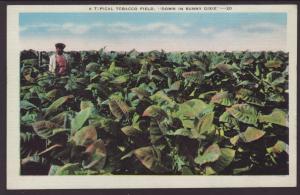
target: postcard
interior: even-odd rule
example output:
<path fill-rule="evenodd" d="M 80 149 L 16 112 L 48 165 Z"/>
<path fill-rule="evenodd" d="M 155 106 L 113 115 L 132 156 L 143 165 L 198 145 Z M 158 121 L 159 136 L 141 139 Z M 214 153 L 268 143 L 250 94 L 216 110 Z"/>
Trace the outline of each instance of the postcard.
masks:
<path fill-rule="evenodd" d="M 7 189 L 96 189 L 119 188 L 205 188 L 228 187 L 295 187 L 297 171 L 296 153 L 297 79 L 297 5 L 135 5 L 9 5 L 7 9 L 7 106 Z"/>

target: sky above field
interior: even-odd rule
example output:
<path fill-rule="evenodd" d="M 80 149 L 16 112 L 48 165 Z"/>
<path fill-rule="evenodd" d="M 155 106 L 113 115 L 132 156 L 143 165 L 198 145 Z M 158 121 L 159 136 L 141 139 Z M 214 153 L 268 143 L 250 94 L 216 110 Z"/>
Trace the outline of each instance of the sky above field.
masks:
<path fill-rule="evenodd" d="M 67 45 L 66 50 L 97 50 L 106 46 L 107 50 L 126 51 L 130 50 L 134 48 L 139 51 L 159 50 L 163 49 L 167 51 L 189 51 L 193 50 L 216 51 L 223 51 L 250 50 L 254 51 L 269 50 L 286 50 L 286 33 L 287 17 L 285 13 L 21 13 L 19 19 L 19 27 L 20 33 L 21 49 L 54 50 L 54 44 L 57 42 L 63 42 Z"/>

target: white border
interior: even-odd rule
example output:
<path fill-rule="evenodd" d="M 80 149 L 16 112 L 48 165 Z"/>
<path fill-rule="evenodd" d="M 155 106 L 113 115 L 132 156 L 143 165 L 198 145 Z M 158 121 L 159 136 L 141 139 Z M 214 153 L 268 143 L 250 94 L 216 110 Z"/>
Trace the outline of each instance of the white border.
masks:
<path fill-rule="evenodd" d="M 285 176 L 114 176 L 19 176 L 19 170 L 20 166 L 19 159 L 19 76 L 19 23 L 19 13 L 30 12 L 99 12 L 87 10 L 93 5 L 69 5 L 65 6 L 35 5 L 25 5 L 19 6 L 10 4 L 7 8 L 7 189 L 93 189 L 124 188 L 205 188 L 209 187 L 213 188 L 224 187 L 295 187 L 297 174 L 296 163 L 296 150 L 297 126 L 296 122 L 297 110 L 297 21 L 297 5 L 220 5 L 217 7 L 232 7 L 231 12 L 285 12 L 288 14 L 287 31 L 287 50 L 289 53 L 289 93 L 289 123 L 290 127 L 289 136 L 289 175 Z M 169 5 L 173 7 L 194 7 L 191 5 Z M 133 5 L 136 6 L 149 7 L 153 6 L 159 8 L 159 5 Z M 229 12 L 222 10 L 215 11 L 202 11 L 205 12 Z M 193 5 L 198 7 L 204 7 L 204 5 Z M 110 5 L 94 5 L 97 7 Z M 110 7 L 119 6 L 115 5 Z"/>

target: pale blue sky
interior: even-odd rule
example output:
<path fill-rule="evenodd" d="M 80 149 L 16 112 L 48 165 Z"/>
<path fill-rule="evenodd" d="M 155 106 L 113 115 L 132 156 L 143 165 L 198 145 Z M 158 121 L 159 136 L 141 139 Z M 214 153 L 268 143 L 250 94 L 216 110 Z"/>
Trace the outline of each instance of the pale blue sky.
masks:
<path fill-rule="evenodd" d="M 247 49 L 251 50 L 268 49 L 272 50 L 285 49 L 286 35 L 286 27 L 287 17 L 285 13 L 22 13 L 20 16 L 20 37 L 24 48 L 29 47 L 35 47 L 38 49 L 51 49 L 48 45 L 60 40 L 67 43 L 70 49 L 98 49 L 104 46 L 116 50 L 129 50 L 133 47 L 140 50 L 162 49 L 171 50 L 238 50 Z M 38 42 L 43 43 L 42 45 L 32 44 Z"/>

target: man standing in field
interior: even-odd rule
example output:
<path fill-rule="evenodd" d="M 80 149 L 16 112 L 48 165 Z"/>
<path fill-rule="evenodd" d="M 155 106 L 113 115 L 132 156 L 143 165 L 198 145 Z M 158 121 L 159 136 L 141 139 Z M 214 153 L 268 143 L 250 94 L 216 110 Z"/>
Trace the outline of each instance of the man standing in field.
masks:
<path fill-rule="evenodd" d="M 56 43 L 58 44 L 55 44 L 56 49 L 56 53 L 51 56 L 50 57 L 49 67 L 49 71 L 56 74 L 57 75 L 62 76 L 67 74 L 68 68 L 68 62 L 67 57 L 64 53 L 65 44 L 61 43 Z"/>

